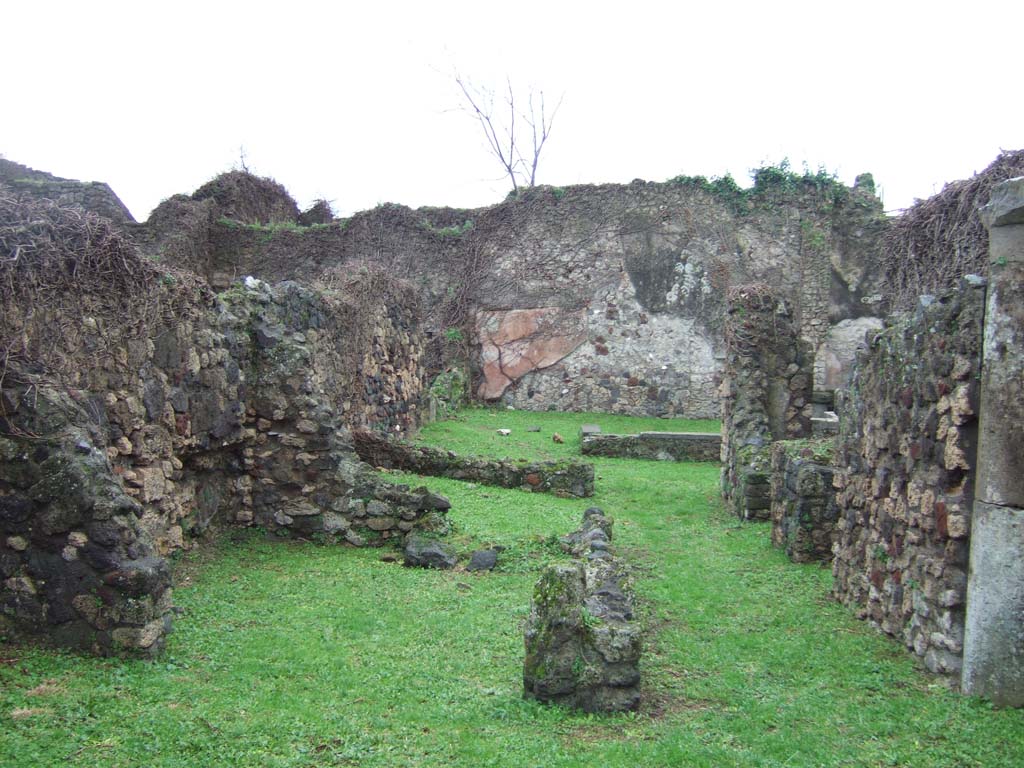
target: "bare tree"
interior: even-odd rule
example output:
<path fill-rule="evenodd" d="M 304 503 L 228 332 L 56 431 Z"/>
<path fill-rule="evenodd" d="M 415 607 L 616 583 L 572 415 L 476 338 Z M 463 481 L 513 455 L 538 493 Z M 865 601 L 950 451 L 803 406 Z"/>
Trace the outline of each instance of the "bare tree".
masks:
<path fill-rule="evenodd" d="M 457 73 L 453 76 L 466 101 L 465 111 L 476 119 L 484 133 L 492 153 L 499 161 L 512 183 L 514 191 L 535 185 L 540 154 L 550 135 L 554 120 L 562 101 L 561 96 L 554 108 L 548 113 L 543 91 L 530 90 L 524 99 L 518 99 L 510 79 L 506 77 L 505 105 L 496 107 L 496 91 L 474 85 L 465 77 Z"/>

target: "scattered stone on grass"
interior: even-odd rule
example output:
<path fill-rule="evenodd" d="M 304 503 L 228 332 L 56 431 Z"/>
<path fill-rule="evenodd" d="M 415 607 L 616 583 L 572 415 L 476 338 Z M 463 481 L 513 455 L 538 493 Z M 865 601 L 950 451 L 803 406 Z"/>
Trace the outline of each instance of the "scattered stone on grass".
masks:
<path fill-rule="evenodd" d="M 416 533 L 411 533 L 406 537 L 404 551 L 404 565 L 410 567 L 450 569 L 456 565 L 457 559 L 448 545 L 436 539 L 427 537 Z"/>
<path fill-rule="evenodd" d="M 467 567 L 467 571 L 488 571 L 492 570 L 496 567 L 498 552 L 492 548 L 485 550 L 479 550 L 472 553 L 470 561 Z"/>

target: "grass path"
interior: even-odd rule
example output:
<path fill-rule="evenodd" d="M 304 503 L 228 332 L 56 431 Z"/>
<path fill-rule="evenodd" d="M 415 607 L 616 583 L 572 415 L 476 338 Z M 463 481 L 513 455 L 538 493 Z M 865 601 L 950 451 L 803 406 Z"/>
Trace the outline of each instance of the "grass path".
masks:
<path fill-rule="evenodd" d="M 1024 766 L 1024 711 L 992 711 L 985 703 L 960 697 L 917 668 L 903 649 L 828 600 L 830 573 L 817 567 L 793 565 L 769 547 L 764 525 L 739 525 L 724 513 L 717 496 L 718 466 L 595 459 L 598 494 L 593 500 L 567 500 L 440 479 L 392 476 L 396 482 L 424 483 L 452 498 L 453 540 L 466 551 L 488 543 L 505 546 L 499 570 L 489 574 L 412 570 L 379 560 L 382 552 L 264 540 L 255 534 L 240 533 L 185 556 L 177 568 L 176 602 L 184 608 L 164 657 L 155 663 L 95 659 L 20 646 L 0 645 L 0 766 L 551 766 Z M 598 505 L 616 519 L 615 545 L 638 565 L 637 584 L 650 634 L 644 669 L 644 710 L 612 718 L 579 715 L 521 700 L 522 624 L 539 567 L 561 557 L 551 540 L 577 526 L 584 507 Z M 710 425 L 617 417 L 478 410 L 424 429 L 421 440 L 462 452 L 535 458 L 576 455 L 579 423 L 596 420 L 606 432 L 664 428 L 701 429 Z M 561 446 L 550 441 L 555 430 L 567 439 Z M 499 426 L 514 430 L 507 439 L 496 435 Z"/>

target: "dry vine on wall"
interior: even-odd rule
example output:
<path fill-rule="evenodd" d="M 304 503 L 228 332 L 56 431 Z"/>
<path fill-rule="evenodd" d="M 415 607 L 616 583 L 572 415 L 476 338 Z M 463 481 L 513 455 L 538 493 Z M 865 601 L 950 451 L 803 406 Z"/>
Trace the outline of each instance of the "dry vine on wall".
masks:
<path fill-rule="evenodd" d="M 1024 174 L 1024 150 L 1003 153 L 982 172 L 969 179 L 949 183 L 938 195 L 916 203 L 895 220 L 884 236 L 882 252 L 882 263 L 891 292 L 891 306 L 895 311 L 913 308 L 919 295 L 954 288 L 961 277 L 967 274 L 987 274 L 988 235 L 978 215 L 978 209 L 988 201 L 992 187 L 1002 181 Z"/>
<path fill-rule="evenodd" d="M 60 377 L 75 372 L 69 358 L 88 334 L 99 345 L 93 354 L 100 355 L 111 352 L 102 342 L 108 333 L 121 344 L 128 338 L 142 338 L 155 328 L 193 317 L 199 306 L 213 299 L 202 280 L 188 272 L 163 268 L 141 256 L 128 236 L 107 218 L 43 199 L 21 197 L 0 186 L 0 297 L 3 309 L 0 318 L 0 350 L 5 374 L 15 366 Z"/>

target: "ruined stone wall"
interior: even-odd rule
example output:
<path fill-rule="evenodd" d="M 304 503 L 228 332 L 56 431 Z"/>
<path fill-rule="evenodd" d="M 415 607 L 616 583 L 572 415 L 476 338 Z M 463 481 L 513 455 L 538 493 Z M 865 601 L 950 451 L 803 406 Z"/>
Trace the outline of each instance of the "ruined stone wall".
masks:
<path fill-rule="evenodd" d="M 112 472 L 103 447 L 101 430 L 75 392 L 65 392 L 36 384 L 29 389 L 7 388 L 3 391 L 4 406 L 3 435 L 0 439 L 0 628 L 43 633 L 60 645 L 103 653 L 158 653 L 171 622 L 170 572 L 142 519 L 145 509 Z"/>
<path fill-rule="evenodd" d="M 451 451 L 404 442 L 370 431 L 358 430 L 353 433 L 355 449 L 361 459 L 374 467 L 400 470 L 424 475 L 446 477 L 500 487 L 521 489 L 533 492 L 550 492 L 563 497 L 588 497 L 594 494 L 594 465 L 575 460 L 527 461 L 499 460 L 470 456 L 461 456 Z"/>
<path fill-rule="evenodd" d="M 669 461 L 719 461 L 721 452 L 721 435 L 716 433 L 654 432 L 643 432 L 634 435 L 600 434 L 581 434 L 581 451 L 582 455 Z"/>
<path fill-rule="evenodd" d="M 902 640 L 933 672 L 958 673 L 962 659 L 970 513 L 974 486 L 978 399 L 985 292 L 983 279 L 965 279 L 958 290 L 938 298 L 924 297 L 914 316 L 897 320 L 873 337 L 868 351 L 862 353 L 849 391 L 840 398 L 840 432 L 837 440 L 835 484 L 840 515 L 834 565 L 835 596 L 887 633 Z"/>
<path fill-rule="evenodd" d="M 571 565 L 551 565 L 543 571 L 534 588 L 532 601 L 524 632 L 525 655 L 523 672 L 524 698 L 562 705 L 588 712 L 620 712 L 636 710 L 640 703 L 642 641 L 628 565 L 611 551 L 612 523 L 599 508 L 593 507 L 584 512 L 583 522 L 579 529 L 561 539 L 562 548 L 576 557 Z"/>
<path fill-rule="evenodd" d="M 807 343 L 800 338 L 786 301 L 779 298 L 762 284 L 731 289 L 726 321 L 727 358 L 720 392 L 722 405 L 722 494 L 741 519 L 769 519 L 771 506 L 770 483 L 771 445 L 773 441 L 811 436 L 813 360 Z"/>
<path fill-rule="evenodd" d="M 772 444 L 770 485 L 772 530 L 771 537 L 773 545 L 785 551 L 790 560 L 799 563 L 831 563 L 838 513 L 833 484 L 833 442 L 830 438 L 813 440 L 779 441 Z"/>
<path fill-rule="evenodd" d="M 20 631 L 45 634 L 61 644 L 102 652 L 156 653 L 169 626 L 171 602 L 165 555 L 213 524 L 259 525 L 282 535 L 319 535 L 361 545 L 398 537 L 415 527 L 433 526 L 448 502 L 426 490 L 384 484 L 355 455 L 345 421 L 395 432 L 414 426 L 421 381 L 417 324 L 401 303 L 382 304 L 382 294 L 352 298 L 332 290 L 286 283 L 274 288 L 251 278 L 215 298 L 203 284 L 154 267 L 128 250 L 115 254 L 129 271 L 155 270 L 145 288 L 129 298 L 112 291 L 57 305 L 27 295 L 4 305 L 2 328 L 5 347 L 13 352 L 3 378 L 0 461 L 0 620 Z M 126 298 L 130 307 L 149 306 L 171 310 L 124 314 Z"/>
<path fill-rule="evenodd" d="M 642 415 L 708 417 L 718 415 L 715 378 L 723 359 L 722 321 L 727 287 L 753 281 L 765 282 L 788 299 L 801 336 L 815 346 L 826 343 L 831 324 L 876 312 L 880 288 L 873 283 L 872 257 L 885 221 L 870 185 L 821 187 L 787 177 L 775 187 L 767 183 L 749 197 L 733 198 L 691 181 L 530 189 L 504 203 L 478 210 L 423 208 L 415 211 L 386 204 L 343 221 L 306 227 L 245 225 L 196 208 L 209 201 L 167 201 L 167 211 L 154 212 L 153 227 L 204 220 L 190 248 L 178 241 L 167 253 L 177 250 L 217 287 L 248 273 L 273 281 L 314 276 L 334 264 L 358 261 L 377 263 L 412 280 L 426 298 L 431 329 L 438 334 L 455 327 L 475 345 L 478 396 L 526 409 L 595 410 Z M 850 351 L 839 343 L 835 365 L 841 369 Z M 156 253 L 167 238 L 148 237 Z"/>

